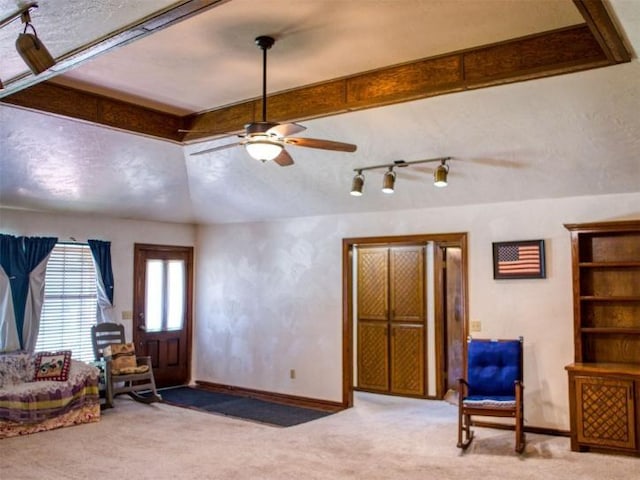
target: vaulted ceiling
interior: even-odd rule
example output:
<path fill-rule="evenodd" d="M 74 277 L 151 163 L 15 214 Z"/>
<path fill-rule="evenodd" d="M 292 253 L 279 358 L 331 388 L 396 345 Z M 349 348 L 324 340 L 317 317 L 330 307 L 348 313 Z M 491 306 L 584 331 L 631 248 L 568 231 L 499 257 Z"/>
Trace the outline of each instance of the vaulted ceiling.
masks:
<path fill-rule="evenodd" d="M 19 19 L 0 29 L 0 75 L 6 87 L 0 94 L 0 207 L 98 214 L 131 218 L 204 223 L 271 220 L 285 217 L 484 203 L 537 198 L 636 192 L 640 183 L 640 115 L 640 67 L 634 51 L 640 44 L 640 2 L 585 0 L 457 0 L 317 0 L 313 1 L 261 0 L 259 9 L 253 0 L 87 2 L 46 0 L 30 11 L 34 27 L 58 63 L 50 70 L 34 77 L 14 50 L 15 39 L 22 30 Z M 277 38 L 268 58 L 268 120 L 281 122 L 296 121 L 308 128 L 299 135 L 358 144 L 355 154 L 287 146 L 296 163 L 286 168 L 253 160 L 239 147 L 193 157 L 190 153 L 235 141 L 244 124 L 261 119 L 262 55 L 252 40 L 263 33 Z M 432 163 L 399 170 L 394 195 L 380 193 L 382 171 L 366 172 L 365 194 L 358 198 L 348 195 L 355 168 L 401 160 L 409 161 L 451 155 L 449 187 L 438 190 L 431 185 Z M 0 18 L 10 15 L 26 2 L 0 0 Z"/>

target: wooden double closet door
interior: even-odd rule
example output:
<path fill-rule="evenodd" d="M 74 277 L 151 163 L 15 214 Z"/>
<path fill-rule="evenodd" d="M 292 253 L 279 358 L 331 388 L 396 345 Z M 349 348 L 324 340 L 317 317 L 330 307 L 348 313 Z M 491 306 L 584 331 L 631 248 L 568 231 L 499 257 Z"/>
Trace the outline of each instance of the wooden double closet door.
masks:
<path fill-rule="evenodd" d="M 415 246 L 367 247 L 358 249 L 357 276 L 357 387 L 362 390 L 412 396 L 425 396 L 426 297 L 425 290 L 425 245 Z"/>

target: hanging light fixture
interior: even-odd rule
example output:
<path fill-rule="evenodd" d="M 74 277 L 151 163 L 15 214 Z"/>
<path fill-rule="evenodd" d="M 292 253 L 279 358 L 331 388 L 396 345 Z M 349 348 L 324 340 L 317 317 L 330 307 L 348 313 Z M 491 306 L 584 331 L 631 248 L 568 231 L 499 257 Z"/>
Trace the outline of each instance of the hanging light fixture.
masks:
<path fill-rule="evenodd" d="M 439 187 L 446 187 L 448 183 L 447 182 L 447 176 L 449 171 L 449 167 L 446 163 L 446 159 L 441 159 L 441 165 L 438 166 L 434 172 L 434 186 Z"/>
<path fill-rule="evenodd" d="M 357 171 L 357 172 L 353 179 L 352 186 L 350 194 L 353 196 L 362 196 L 363 192 L 364 180 L 364 176 L 361 171 Z"/>
<path fill-rule="evenodd" d="M 249 155 L 256 160 L 265 161 L 274 160 L 283 151 L 283 146 L 279 143 L 274 143 L 274 139 L 270 139 L 268 135 L 259 135 L 253 134 L 244 146 Z"/>
<path fill-rule="evenodd" d="M 38 7 L 38 3 L 32 2 L 0 21 L 0 29 L 20 16 L 22 22 L 25 26 L 23 31 L 18 37 L 16 41 L 16 50 L 29 68 L 36 75 L 42 73 L 56 64 L 52 56 L 39 38 L 35 29 L 31 22 L 30 10 Z M 31 29 L 32 33 L 27 33 L 27 29 Z"/>
<path fill-rule="evenodd" d="M 387 172 L 384 174 L 382 192 L 386 194 L 390 194 L 394 193 L 394 187 L 396 176 L 395 172 L 393 170 L 393 166 L 390 166 Z"/>
<path fill-rule="evenodd" d="M 436 158 L 412 161 L 397 160 L 392 163 L 363 167 L 354 168 L 356 174 L 353 179 L 351 191 L 351 195 L 360 197 L 363 193 L 364 179 L 363 171 L 368 170 L 380 169 L 384 168 L 387 169 L 383 178 L 383 186 L 382 191 L 387 194 L 392 194 L 394 191 L 396 177 L 396 173 L 394 169 L 407 167 L 418 164 L 433 162 L 440 162 L 440 164 L 434 171 L 434 186 L 443 187 L 447 185 L 447 176 L 450 168 L 446 162 L 452 157 L 439 157 Z"/>

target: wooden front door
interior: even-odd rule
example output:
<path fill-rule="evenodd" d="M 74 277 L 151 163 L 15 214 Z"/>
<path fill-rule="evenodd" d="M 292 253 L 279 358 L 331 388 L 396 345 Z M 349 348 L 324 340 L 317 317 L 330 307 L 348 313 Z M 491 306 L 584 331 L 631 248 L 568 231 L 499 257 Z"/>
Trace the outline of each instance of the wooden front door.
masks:
<path fill-rule="evenodd" d="M 137 354 L 151 356 L 156 384 L 162 387 L 188 384 L 190 375 L 193 274 L 193 247 L 166 246 L 142 244 L 134 244 L 134 304 L 133 335 Z"/>
<path fill-rule="evenodd" d="M 365 390 L 419 396 L 425 395 L 425 311 L 424 246 L 385 248 L 359 248 L 357 301 L 358 309 L 358 388 Z"/>

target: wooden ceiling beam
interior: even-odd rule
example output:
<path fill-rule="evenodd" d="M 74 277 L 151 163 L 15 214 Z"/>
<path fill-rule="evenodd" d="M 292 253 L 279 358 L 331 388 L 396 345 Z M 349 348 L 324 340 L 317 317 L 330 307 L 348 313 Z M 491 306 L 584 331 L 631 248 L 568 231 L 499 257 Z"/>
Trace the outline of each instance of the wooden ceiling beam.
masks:
<path fill-rule="evenodd" d="M 282 122 L 299 121 L 398 103 L 461 91 L 575 72 L 630 61 L 630 56 L 601 0 L 573 0 L 585 18 L 586 24 L 579 25 L 379 69 L 273 94 L 268 97 L 269 121 Z M 6 97 L 1 102 L 168 140 L 188 143 L 241 132 L 244 125 L 258 120 L 262 108 L 261 99 L 253 99 L 198 114 L 181 117 L 84 91 L 45 82 Z M 184 3 L 182 8 L 209 8 L 226 0 L 194 1 Z M 167 18 L 146 25 L 150 29 L 161 28 L 172 22 Z M 189 12 L 175 13 L 173 21 L 177 21 Z M 186 127 L 196 131 L 184 134 L 177 131 Z"/>
<path fill-rule="evenodd" d="M 586 24 L 562 29 L 394 66 L 271 95 L 267 98 L 269 121 L 291 122 L 377 107 L 461 91 L 574 72 L 611 64 Z M 196 130 L 184 135 L 183 141 L 187 142 L 236 133 L 241 130 L 244 124 L 256 121 L 261 108 L 261 100 L 257 99 L 191 116 L 186 119 L 187 128 Z"/>
<path fill-rule="evenodd" d="M 25 108 L 79 120 L 130 132 L 178 142 L 182 139 L 183 134 L 178 131 L 184 127 L 184 118 L 100 95 L 48 82 L 44 82 L 23 90 L 3 99 L 1 102 Z"/>
<path fill-rule="evenodd" d="M 574 0 L 574 3 L 584 18 L 592 33 L 609 59 L 613 63 L 620 63 L 631 61 L 631 56 L 615 26 L 602 0 Z"/>

